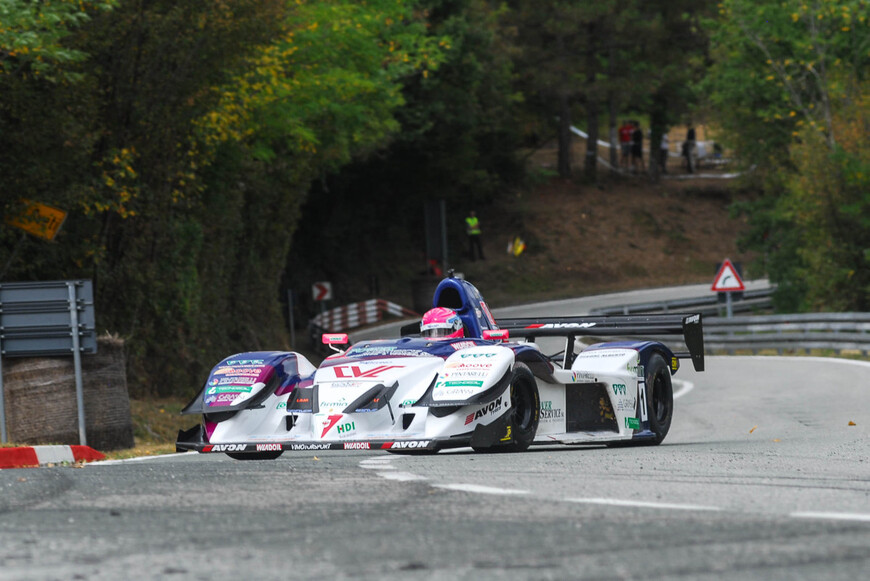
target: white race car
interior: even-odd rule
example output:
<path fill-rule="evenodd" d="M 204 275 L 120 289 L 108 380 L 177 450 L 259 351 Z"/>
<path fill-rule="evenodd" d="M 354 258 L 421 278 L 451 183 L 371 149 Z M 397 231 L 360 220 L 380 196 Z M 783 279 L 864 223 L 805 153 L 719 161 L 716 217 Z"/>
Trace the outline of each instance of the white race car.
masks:
<path fill-rule="evenodd" d="M 702 323 L 700 314 L 575 317 L 494 320 L 481 295 L 470 282 L 449 276 L 436 287 L 432 306 L 452 309 L 461 320 L 461 338 L 436 338 L 420 336 L 420 323 L 404 326 L 401 338 L 361 342 L 347 348 L 347 334 L 324 334 L 324 341 L 339 351 L 316 367 L 298 352 L 248 352 L 227 357 L 213 369 L 201 391 L 181 413 L 202 415 L 201 424 L 178 434 L 177 449 L 225 453 L 236 459 L 272 459 L 287 450 L 382 449 L 394 452 L 433 452 L 446 448 L 470 446 L 477 451 L 522 451 L 534 444 L 660 444 L 669 431 L 673 412 L 672 374 L 677 373 L 680 358 L 690 358 L 699 372 L 704 366 Z M 577 340 L 586 337 L 657 337 L 665 335 L 680 335 L 687 351 L 675 352 L 657 339 L 622 340 L 588 345 Z M 564 348 L 554 355 L 545 355 L 535 340 L 546 337 L 560 337 Z"/>

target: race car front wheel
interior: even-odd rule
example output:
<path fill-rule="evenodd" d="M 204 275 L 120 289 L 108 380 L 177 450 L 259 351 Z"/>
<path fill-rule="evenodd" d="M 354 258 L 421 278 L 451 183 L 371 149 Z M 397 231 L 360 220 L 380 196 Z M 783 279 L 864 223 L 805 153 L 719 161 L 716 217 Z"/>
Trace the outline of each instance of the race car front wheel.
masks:
<path fill-rule="evenodd" d="M 510 383 L 511 412 L 507 426 L 507 431 L 502 440 L 489 447 L 471 446 L 477 451 L 502 452 L 517 452 L 526 450 L 532 443 L 535 437 L 539 422 L 540 414 L 540 399 L 536 382 L 532 373 L 525 364 L 518 362 L 514 365 Z"/>

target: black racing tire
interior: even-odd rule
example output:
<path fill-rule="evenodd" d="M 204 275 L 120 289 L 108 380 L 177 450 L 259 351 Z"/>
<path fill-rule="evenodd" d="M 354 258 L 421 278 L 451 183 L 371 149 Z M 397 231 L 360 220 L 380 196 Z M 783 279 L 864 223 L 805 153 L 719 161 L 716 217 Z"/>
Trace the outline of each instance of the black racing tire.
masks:
<path fill-rule="evenodd" d="M 510 382 L 511 411 L 508 424 L 510 432 L 511 440 L 508 444 L 498 444 L 484 448 L 473 446 L 474 451 L 485 452 L 518 452 L 525 451 L 533 442 L 538 428 L 540 417 L 540 398 L 536 382 L 533 374 L 524 363 L 515 362 Z"/>
<path fill-rule="evenodd" d="M 670 369 L 661 353 L 655 353 L 651 357 L 646 367 L 645 373 L 646 389 L 646 399 L 650 430 L 655 434 L 655 438 L 642 442 L 649 445 L 658 445 L 663 441 L 668 433 L 671 423 L 674 409 L 673 398 L 673 389 Z"/>
<path fill-rule="evenodd" d="M 251 453 L 243 453 L 227 452 L 226 454 L 230 457 L 237 460 L 272 460 L 276 459 L 282 455 L 283 450 L 279 450 L 275 451 L 271 451 Z"/>

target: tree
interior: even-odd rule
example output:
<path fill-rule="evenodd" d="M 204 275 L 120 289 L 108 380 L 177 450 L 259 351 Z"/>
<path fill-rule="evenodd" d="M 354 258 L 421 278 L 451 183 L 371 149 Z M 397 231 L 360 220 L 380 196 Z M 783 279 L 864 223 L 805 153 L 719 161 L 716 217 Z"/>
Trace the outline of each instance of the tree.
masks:
<path fill-rule="evenodd" d="M 727 0 L 720 6 L 720 20 L 711 24 L 714 62 L 705 85 L 720 124 L 744 165 L 755 169 L 747 175 L 764 192 L 760 200 L 737 209 L 748 214 L 752 230 L 743 244 L 760 251 L 773 280 L 780 284 L 776 298 L 781 309 L 867 308 L 867 284 L 861 274 L 867 270 L 865 229 L 868 201 L 862 191 L 867 152 L 851 133 L 867 134 L 866 99 L 869 37 L 866 0 L 798 2 Z"/>

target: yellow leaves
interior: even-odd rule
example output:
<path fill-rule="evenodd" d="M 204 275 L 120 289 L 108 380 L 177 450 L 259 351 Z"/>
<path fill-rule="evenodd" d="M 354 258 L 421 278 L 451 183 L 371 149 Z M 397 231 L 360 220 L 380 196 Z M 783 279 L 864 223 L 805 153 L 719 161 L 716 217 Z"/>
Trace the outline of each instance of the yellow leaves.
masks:
<path fill-rule="evenodd" d="M 799 14 L 795 13 L 794 13 L 791 15 L 793 22 L 797 22 L 798 21 L 800 17 Z"/>

